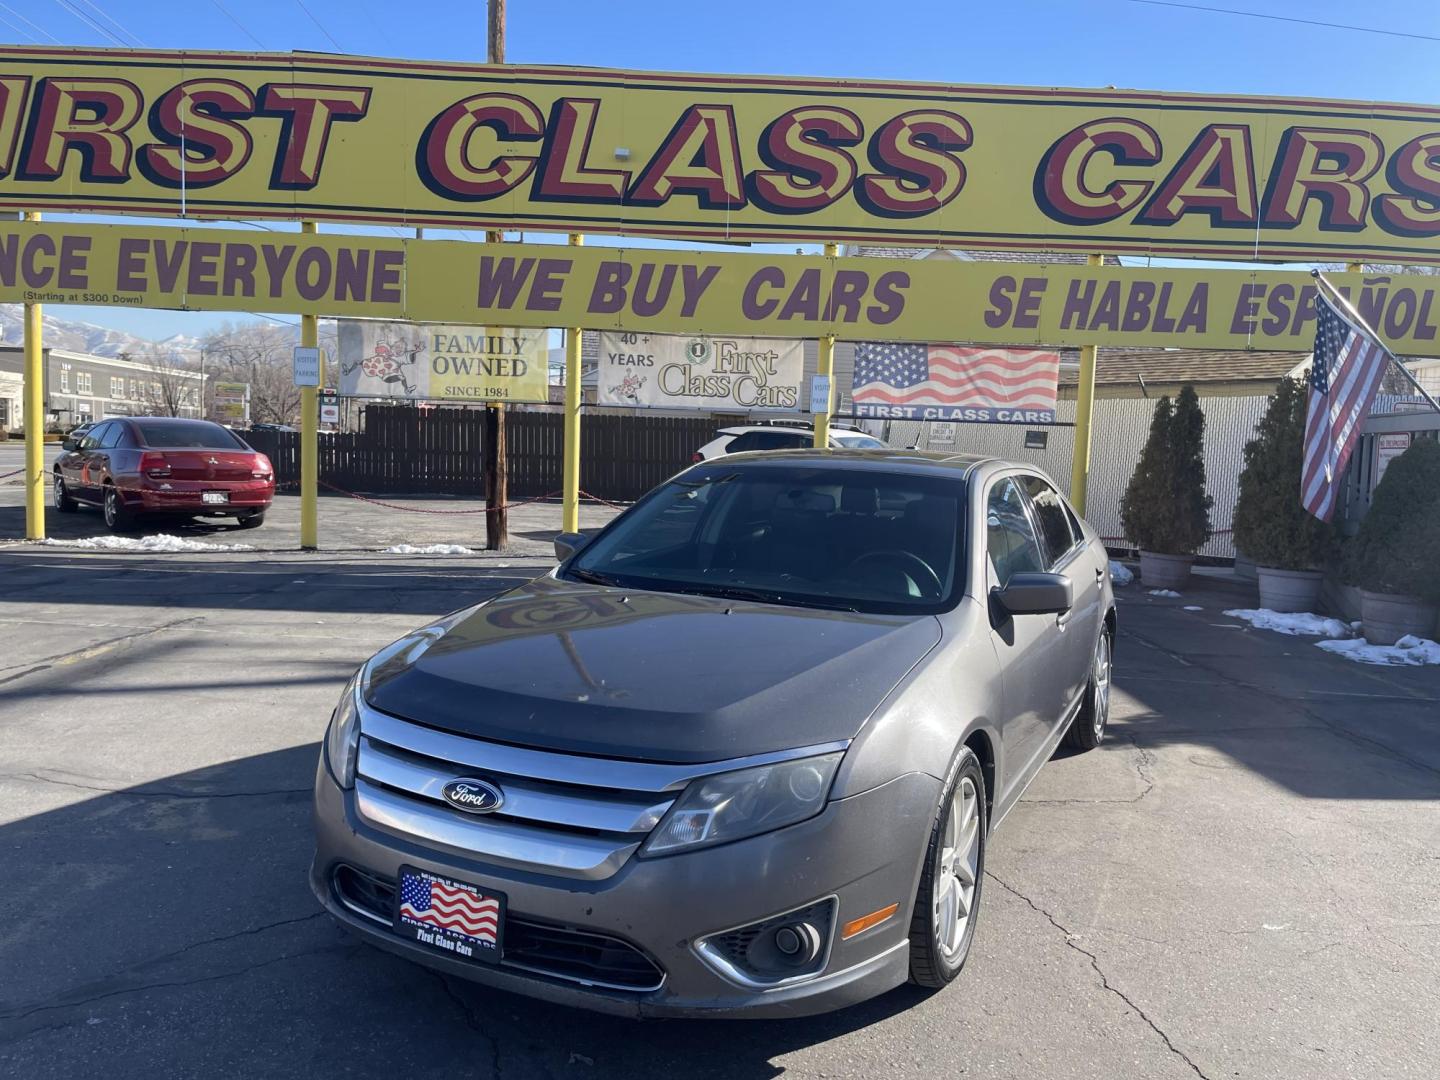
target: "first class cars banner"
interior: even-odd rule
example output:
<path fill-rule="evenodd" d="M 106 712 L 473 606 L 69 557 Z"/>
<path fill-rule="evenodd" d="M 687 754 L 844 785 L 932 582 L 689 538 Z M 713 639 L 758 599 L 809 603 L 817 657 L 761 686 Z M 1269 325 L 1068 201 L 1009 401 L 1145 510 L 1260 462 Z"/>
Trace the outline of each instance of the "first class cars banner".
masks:
<path fill-rule="evenodd" d="M 608 332 L 600 336 L 598 370 L 598 403 L 611 405 L 728 411 L 801 410 L 801 391 L 804 363 L 803 341 L 719 336 L 688 336 Z"/>
<path fill-rule="evenodd" d="M 1315 334 L 1315 284 L 1307 272 L 1200 268 L 1009 264 L 965 260 L 795 256 L 526 244 L 491 244 L 381 237 L 44 222 L 0 222 L 0 301 L 348 316 L 493 327 L 576 327 L 634 333 L 812 338 L 829 335 L 852 341 L 971 342 L 997 345 L 1310 350 Z M 1330 277 L 1395 353 L 1433 357 L 1440 346 L 1440 275 L 1336 273 Z"/>
<path fill-rule="evenodd" d="M 16 209 L 467 226 L 723 240 L 894 242 L 908 245 L 1269 259 L 1440 263 L 1440 108 L 1293 98 L 665 73 L 582 68 L 472 65 L 338 56 L 9 47 L 0 49 L 0 206 Z"/>

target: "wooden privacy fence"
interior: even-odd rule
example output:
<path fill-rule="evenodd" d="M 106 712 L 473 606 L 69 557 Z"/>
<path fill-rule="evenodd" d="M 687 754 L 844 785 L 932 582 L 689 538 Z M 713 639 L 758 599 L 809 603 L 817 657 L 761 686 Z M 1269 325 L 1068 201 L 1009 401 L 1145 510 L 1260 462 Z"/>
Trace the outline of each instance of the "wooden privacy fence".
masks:
<path fill-rule="evenodd" d="M 484 417 L 481 409 L 421 409 L 401 406 L 371 406 L 365 409 L 362 432 L 320 434 L 318 444 L 320 482 L 346 491 L 371 494 L 445 494 L 484 497 L 482 465 Z M 588 494 L 615 501 L 633 501 L 692 462 L 693 453 L 713 436 L 717 426 L 711 416 L 659 417 L 638 412 L 624 415 L 588 414 L 582 420 L 581 486 Z M 509 489 L 511 498 L 532 498 L 560 491 L 564 419 L 559 411 L 511 411 L 506 418 Z M 282 488 L 299 485 L 299 433 L 262 430 L 243 433 L 250 445 L 270 457 Z"/>

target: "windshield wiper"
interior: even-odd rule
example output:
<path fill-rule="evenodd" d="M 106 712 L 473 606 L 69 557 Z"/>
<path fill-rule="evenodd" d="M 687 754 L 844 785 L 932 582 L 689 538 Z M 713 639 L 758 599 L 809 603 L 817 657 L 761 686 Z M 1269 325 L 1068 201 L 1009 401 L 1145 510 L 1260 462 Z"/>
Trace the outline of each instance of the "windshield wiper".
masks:
<path fill-rule="evenodd" d="M 741 586 L 723 585 L 709 585 L 686 587 L 670 584 L 667 590 L 715 597 L 725 599 L 747 600 L 756 602 L 797 607 L 809 607 L 854 612 L 858 610 L 847 602 L 828 598 L 807 596 L 799 597 L 780 592 Z"/>
<path fill-rule="evenodd" d="M 567 572 L 567 576 L 582 582 L 612 587 L 623 587 L 617 579 L 585 569 L 572 567 Z"/>

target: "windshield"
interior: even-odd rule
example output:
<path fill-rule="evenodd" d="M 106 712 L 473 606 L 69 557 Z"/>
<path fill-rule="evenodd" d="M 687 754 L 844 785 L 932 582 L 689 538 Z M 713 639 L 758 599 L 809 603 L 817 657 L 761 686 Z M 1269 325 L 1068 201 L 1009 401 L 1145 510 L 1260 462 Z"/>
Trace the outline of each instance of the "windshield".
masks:
<path fill-rule="evenodd" d="M 241 450 L 249 448 L 231 433 L 219 425 L 205 421 L 168 420 L 156 423 L 136 422 L 144 446 L 152 448 L 192 448 Z"/>
<path fill-rule="evenodd" d="M 647 496 L 570 561 L 564 571 L 568 578 L 639 589 L 694 593 L 791 605 L 836 608 L 876 613 L 924 613 L 948 609 L 964 584 L 960 548 L 964 484 L 958 478 L 768 463 L 736 467 L 718 463 L 693 469 Z"/>
<path fill-rule="evenodd" d="M 842 447 L 848 449 L 886 449 L 886 444 L 872 436 L 861 434 L 840 434 L 835 437 L 838 444 Z"/>

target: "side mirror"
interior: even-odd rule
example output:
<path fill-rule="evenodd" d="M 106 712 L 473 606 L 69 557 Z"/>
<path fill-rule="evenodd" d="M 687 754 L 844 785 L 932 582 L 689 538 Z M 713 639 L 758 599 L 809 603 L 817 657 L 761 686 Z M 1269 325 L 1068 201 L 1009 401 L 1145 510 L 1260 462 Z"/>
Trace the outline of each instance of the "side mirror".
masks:
<path fill-rule="evenodd" d="M 591 537 L 581 533 L 561 533 L 554 538 L 554 548 L 557 560 L 562 562 L 569 558 L 589 542 Z"/>
<path fill-rule="evenodd" d="M 62 440 L 61 446 L 64 451 L 72 452 L 78 449 L 79 443 L 74 438 L 67 437 Z"/>
<path fill-rule="evenodd" d="M 1063 575 L 1051 573 L 1024 572 L 1014 574 L 1004 588 L 994 590 L 992 595 L 1001 608 L 1010 615 L 1045 614 L 1065 614 L 1073 608 L 1073 598 L 1071 581 Z"/>

